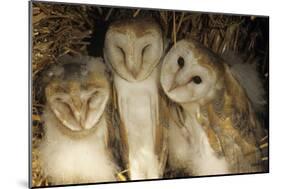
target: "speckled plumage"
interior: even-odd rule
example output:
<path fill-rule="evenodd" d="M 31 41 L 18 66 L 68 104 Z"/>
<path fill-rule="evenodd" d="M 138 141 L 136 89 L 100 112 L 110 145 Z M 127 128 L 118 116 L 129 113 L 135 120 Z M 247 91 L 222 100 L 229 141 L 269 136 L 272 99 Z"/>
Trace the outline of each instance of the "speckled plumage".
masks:
<path fill-rule="evenodd" d="M 118 171 L 118 167 L 115 163 L 109 147 L 109 133 L 110 127 L 107 108 L 110 101 L 110 85 L 108 80 L 105 66 L 101 58 L 73 58 L 69 57 L 63 60 L 64 63 L 59 66 L 52 67 L 46 78 L 50 78 L 46 87 L 46 99 L 47 101 L 42 118 L 44 122 L 44 137 L 39 148 L 42 167 L 44 174 L 52 184 L 69 184 L 88 183 L 110 181 L 116 181 L 115 175 Z"/>
<path fill-rule="evenodd" d="M 161 84 L 166 94 L 172 102 L 171 111 L 169 133 L 169 163 L 172 169 L 178 170 L 183 169 L 186 174 L 195 176 L 202 175 L 259 172 L 265 171 L 262 161 L 260 142 L 265 133 L 257 119 L 250 100 L 246 92 L 223 60 L 209 50 L 193 40 L 185 39 L 176 43 L 165 56 L 161 72 Z"/>

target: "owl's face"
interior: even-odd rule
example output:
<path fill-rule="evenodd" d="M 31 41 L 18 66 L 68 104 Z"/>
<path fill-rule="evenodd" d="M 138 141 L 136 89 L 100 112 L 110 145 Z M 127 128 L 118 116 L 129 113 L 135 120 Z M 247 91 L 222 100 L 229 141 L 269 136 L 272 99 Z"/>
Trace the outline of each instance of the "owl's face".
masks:
<path fill-rule="evenodd" d="M 204 101 L 210 99 L 218 88 L 221 87 L 218 75 L 220 74 L 222 68 L 220 64 L 215 62 L 215 57 L 203 47 L 197 43 L 193 41 L 184 39 L 178 42 L 172 47 L 164 58 L 160 76 L 161 84 L 166 94 L 174 101 L 180 103 L 186 103 Z"/>
<path fill-rule="evenodd" d="M 152 71 L 157 65 L 163 53 L 163 41 L 162 32 L 158 24 L 150 20 L 143 19 L 145 20 L 131 20 L 113 23 L 109 28 L 106 34 L 104 52 L 104 56 L 106 61 L 118 75 L 125 79 L 129 81 L 138 81 L 146 79 L 150 75 Z"/>
<path fill-rule="evenodd" d="M 60 76 L 53 79 L 47 86 L 45 91 L 46 95 L 47 102 L 50 108 L 60 122 L 64 126 L 72 131 L 77 131 L 88 130 L 94 127 L 99 121 L 104 111 L 108 101 L 110 92 L 109 88 L 109 84 L 107 80 L 104 76 L 101 69 L 100 69 L 101 73 L 93 72 L 88 68 L 86 72 L 81 69 L 81 65 L 77 64 L 69 64 L 64 66 L 63 70 Z M 105 65 L 95 65 L 93 69 L 100 70 L 98 69 Z M 100 67 L 97 69 L 95 68 Z"/>

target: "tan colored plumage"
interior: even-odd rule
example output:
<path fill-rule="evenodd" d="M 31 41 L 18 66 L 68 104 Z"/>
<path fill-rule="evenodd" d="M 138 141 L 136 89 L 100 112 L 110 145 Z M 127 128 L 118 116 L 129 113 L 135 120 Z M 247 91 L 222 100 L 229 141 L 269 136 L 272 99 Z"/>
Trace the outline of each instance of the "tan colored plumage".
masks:
<path fill-rule="evenodd" d="M 113 76 L 115 103 L 115 110 L 119 118 L 120 137 L 122 154 L 125 167 L 131 180 L 161 178 L 164 172 L 164 168 L 166 163 L 167 151 L 166 143 L 165 128 L 162 121 L 163 117 L 161 110 L 163 105 L 161 96 L 159 94 L 159 63 L 164 51 L 162 31 L 159 25 L 151 19 L 133 19 L 127 20 L 117 21 L 110 26 L 106 34 L 104 49 L 104 56 L 107 64 L 112 68 Z"/>
<path fill-rule="evenodd" d="M 223 60 L 209 50 L 193 40 L 186 39 L 178 42 L 168 53 L 164 59 L 163 66 L 161 72 L 161 83 L 166 94 L 173 102 L 171 108 L 171 118 L 169 132 L 169 147 L 170 153 L 169 163 L 173 169 L 184 169 L 187 174 L 192 175 L 202 175 L 257 172 L 262 172 L 267 170 L 262 161 L 262 155 L 260 145 L 260 140 L 265 136 L 265 132 L 258 121 L 247 94 Z M 182 145 L 179 150 L 172 149 L 180 145 Z"/>
<path fill-rule="evenodd" d="M 59 66 L 53 66 L 50 70 L 45 79 L 48 79 L 45 92 L 46 98 L 46 104 L 43 115 L 44 125 L 44 137 L 39 147 L 40 153 L 40 158 L 44 174 L 52 184 L 73 184 L 112 181 L 116 181 L 116 175 L 119 169 L 114 160 L 110 147 L 110 140 L 115 136 L 112 136 L 110 118 L 108 107 L 110 102 L 110 91 L 111 91 L 106 69 L 102 59 L 84 57 L 80 58 L 72 57 L 66 57 Z"/>

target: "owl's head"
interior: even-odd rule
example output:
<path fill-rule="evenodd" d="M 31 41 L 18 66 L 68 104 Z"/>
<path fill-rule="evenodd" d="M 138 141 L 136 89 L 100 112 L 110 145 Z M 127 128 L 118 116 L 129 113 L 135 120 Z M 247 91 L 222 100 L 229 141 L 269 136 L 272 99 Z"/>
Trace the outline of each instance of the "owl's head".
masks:
<path fill-rule="evenodd" d="M 169 98 L 176 102 L 181 104 L 186 103 L 196 102 L 203 103 L 213 98 L 217 90 L 221 88 L 223 79 L 221 77 L 224 71 L 224 66 L 220 58 L 216 57 L 216 55 L 198 43 L 192 40 L 185 39 L 178 42 L 172 47 L 164 58 L 160 76 L 161 84 L 165 92 Z"/>
<path fill-rule="evenodd" d="M 104 63 L 101 58 L 91 58 L 85 59 L 72 61 L 71 59 L 63 64 L 51 68 L 49 73 L 50 81 L 46 87 L 45 92 L 47 103 L 51 110 L 64 127 L 72 131 L 77 131 L 88 130 L 94 127 L 99 121 L 106 107 L 110 93 L 110 87 Z"/>
<path fill-rule="evenodd" d="M 146 79 L 157 65 L 158 64 L 163 53 L 163 37 L 161 29 L 159 25 L 155 21 L 148 19 L 133 19 L 129 20 L 124 20 L 113 23 L 109 28 L 106 34 L 105 42 L 104 47 L 104 56 L 106 61 L 111 67 L 121 77 L 129 81 L 138 81 Z"/>

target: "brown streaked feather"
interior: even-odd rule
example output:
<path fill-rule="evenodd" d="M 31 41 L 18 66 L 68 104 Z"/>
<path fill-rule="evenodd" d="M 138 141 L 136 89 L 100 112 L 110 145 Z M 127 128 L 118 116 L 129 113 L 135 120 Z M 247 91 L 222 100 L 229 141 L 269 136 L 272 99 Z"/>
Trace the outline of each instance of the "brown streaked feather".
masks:
<path fill-rule="evenodd" d="M 129 148 L 128 144 L 127 131 L 123 123 L 120 118 L 120 114 L 118 108 L 118 103 L 116 90 L 114 86 L 113 87 L 112 91 L 113 99 L 113 113 L 112 115 L 114 120 L 114 124 L 119 128 L 117 128 L 119 132 L 118 131 L 119 136 L 118 147 L 120 151 L 121 156 L 121 160 L 123 163 L 125 167 L 123 167 L 124 169 L 129 170 Z M 130 173 L 128 172 L 129 177 L 130 177 Z"/>
<path fill-rule="evenodd" d="M 168 112 L 167 102 L 165 98 L 161 92 L 159 92 L 159 110 L 160 108 L 159 114 L 160 112 L 159 119 L 159 124 L 157 125 L 156 132 L 156 140 L 155 144 L 156 153 L 158 156 L 160 163 L 160 167 L 161 173 L 165 173 L 164 172 L 166 165 L 168 153 L 168 143 L 167 145 L 168 139 L 168 132 L 167 127 L 168 119 L 167 119 L 169 115 L 167 114 Z"/>
<path fill-rule="evenodd" d="M 129 153 L 128 140 L 126 132 L 127 132 L 124 124 L 121 120 L 119 125 L 120 135 L 120 142 L 121 144 L 120 148 L 122 156 L 122 159 L 125 165 L 125 169 L 130 169 L 129 166 Z M 130 178 L 130 171 L 129 173 L 128 172 Z"/>
<path fill-rule="evenodd" d="M 256 116 L 251 106 L 251 104 L 245 92 L 234 77 L 232 75 L 228 67 L 225 65 L 226 70 L 225 75 L 225 86 L 227 86 L 227 92 L 231 98 L 230 101 L 231 106 L 233 111 L 232 114 L 237 116 L 237 113 L 243 119 L 244 125 L 240 124 L 239 127 L 239 131 L 242 136 L 250 143 L 257 145 L 258 141 L 265 135 L 265 132 L 257 120 Z"/>
<path fill-rule="evenodd" d="M 258 162 L 260 162 L 261 156 L 260 148 L 258 142 L 263 134 L 263 130 L 255 117 L 255 113 L 251 110 L 251 105 L 244 91 L 236 80 L 232 76 L 227 67 L 225 73 L 225 90 L 224 95 L 219 98 L 224 103 L 220 110 L 216 107 L 214 103 L 210 103 L 208 107 L 208 115 L 210 127 L 212 127 L 214 132 L 213 134 L 220 140 L 213 140 L 213 136 L 209 136 L 209 141 L 212 147 L 217 151 L 216 146 L 220 145 L 223 153 L 229 163 L 230 163 L 232 172 L 254 172 L 263 170 L 261 165 L 257 166 Z M 208 128 L 207 133 L 211 131 Z M 255 167 L 250 165 L 255 164 Z M 222 142 L 218 143 L 218 141 Z"/>
<path fill-rule="evenodd" d="M 204 130 L 206 133 L 210 144 L 212 148 L 218 155 L 218 156 L 222 156 L 224 152 L 223 153 L 222 144 L 219 138 L 216 134 L 216 133 L 213 129 L 213 128 L 206 125 L 202 125 Z"/>

